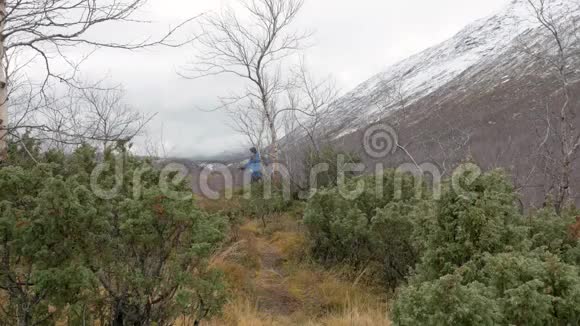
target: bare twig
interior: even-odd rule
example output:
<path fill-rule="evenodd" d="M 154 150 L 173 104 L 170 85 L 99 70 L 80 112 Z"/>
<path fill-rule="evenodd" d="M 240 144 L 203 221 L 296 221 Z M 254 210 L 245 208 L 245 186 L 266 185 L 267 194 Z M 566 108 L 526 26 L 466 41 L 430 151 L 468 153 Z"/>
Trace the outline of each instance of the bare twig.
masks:
<path fill-rule="evenodd" d="M 244 134 L 253 133 L 251 141 L 261 143 L 264 137 L 268 138 L 272 161 L 278 160 L 279 129 L 281 125 L 281 112 L 286 109 L 283 105 L 282 95 L 286 87 L 280 68 L 286 58 L 293 55 L 303 46 L 303 42 L 310 35 L 292 31 L 290 27 L 303 5 L 303 0 L 250 0 L 240 2 L 244 13 L 239 13 L 230 8 L 217 15 L 204 17 L 202 25 L 203 33 L 199 40 L 202 50 L 196 61 L 184 68 L 180 75 L 186 78 L 194 79 L 225 74 L 236 76 L 247 83 L 245 91 L 240 95 L 222 100 L 222 107 L 231 112 L 235 123 Z"/>

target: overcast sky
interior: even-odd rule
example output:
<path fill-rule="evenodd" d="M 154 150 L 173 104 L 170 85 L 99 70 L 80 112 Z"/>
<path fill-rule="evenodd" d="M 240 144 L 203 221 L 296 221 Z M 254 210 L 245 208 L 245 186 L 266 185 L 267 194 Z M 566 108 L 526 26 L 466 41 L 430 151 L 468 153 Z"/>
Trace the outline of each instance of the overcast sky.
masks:
<path fill-rule="evenodd" d="M 355 0 L 307 0 L 294 28 L 305 29 L 315 32 L 312 42 L 313 46 L 306 51 L 306 58 L 314 73 L 321 76 L 333 75 L 339 87 L 344 93 L 396 62 L 451 37 L 469 23 L 494 13 L 510 0 Z M 136 52 L 123 52 L 112 50 L 100 50 L 83 66 L 85 73 L 93 78 L 106 77 L 116 82 L 122 83 L 127 92 L 127 101 L 139 110 L 159 113 L 149 127 L 152 141 L 158 142 L 162 139 L 170 155 L 189 157 L 197 155 L 212 155 L 244 146 L 244 140 L 231 129 L 223 112 L 205 112 L 215 106 L 220 95 L 227 95 L 229 89 L 239 87 L 241 81 L 231 77 L 215 77 L 198 80 L 184 80 L 175 73 L 195 55 L 195 47 L 190 46 L 179 49 L 158 49 Z M 139 25 L 115 28 L 107 31 L 117 37 L 136 39 L 143 35 L 155 35 L 182 20 L 205 12 L 218 11 L 231 0 L 151 0 L 141 16 L 156 22 L 148 26 Z"/>

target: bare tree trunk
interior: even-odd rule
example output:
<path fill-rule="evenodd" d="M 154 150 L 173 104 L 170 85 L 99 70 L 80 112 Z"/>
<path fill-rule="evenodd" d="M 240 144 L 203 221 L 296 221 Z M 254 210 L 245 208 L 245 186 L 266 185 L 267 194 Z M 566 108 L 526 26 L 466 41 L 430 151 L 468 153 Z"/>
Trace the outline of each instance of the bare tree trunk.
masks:
<path fill-rule="evenodd" d="M 572 161 L 569 156 L 565 156 L 563 159 L 560 178 L 558 181 L 558 187 L 556 195 L 554 199 L 554 204 L 557 214 L 561 214 L 566 205 L 570 199 L 570 182 L 572 171 Z"/>
<path fill-rule="evenodd" d="M 4 65 L 5 60 L 4 37 L 4 29 L 6 13 L 6 0 L 0 0 L 0 162 L 6 161 L 8 157 L 7 138 L 8 117 L 7 75 L 6 68 Z"/>
<path fill-rule="evenodd" d="M 278 139 L 277 132 L 275 124 L 272 121 L 269 126 L 270 131 L 271 135 L 271 150 L 270 159 L 272 163 L 276 163 L 279 159 L 279 155 Z"/>
<path fill-rule="evenodd" d="M 249 84 L 243 95 L 236 95 L 232 97 L 222 98 L 222 108 L 234 113 L 235 123 L 242 129 L 242 133 L 249 136 L 253 140 L 269 132 L 271 162 L 278 161 L 280 148 L 278 130 L 282 113 L 291 109 L 284 107 L 284 91 L 289 83 L 281 73 L 285 60 L 296 54 L 310 34 L 291 31 L 289 27 L 295 20 L 304 3 L 304 0 L 258 0 L 248 1 L 238 0 L 245 13 L 239 14 L 230 7 L 221 14 L 205 16 L 203 26 L 204 34 L 197 39 L 200 44 L 198 59 L 180 76 L 193 79 L 224 74 L 230 74 L 246 80 Z"/>
<path fill-rule="evenodd" d="M 572 179 L 574 168 L 577 163 L 577 155 L 580 149 L 580 136 L 576 124 L 577 96 L 572 90 L 573 81 L 572 76 L 577 76 L 578 66 L 574 58 L 577 57 L 579 35 L 577 26 L 573 22 L 553 16 L 551 2 L 543 0 L 526 0 L 533 11 L 539 24 L 553 44 L 537 49 L 533 46 L 522 45 L 523 51 L 531 56 L 541 64 L 545 65 L 552 70 L 552 74 L 559 83 L 558 97 L 561 93 L 563 102 L 558 111 L 548 108 L 546 110 L 546 121 L 547 125 L 546 134 L 541 140 L 539 148 L 545 152 L 542 158 L 547 179 L 551 185 L 546 194 L 546 203 L 550 202 L 558 214 L 571 202 L 573 181 Z M 564 8 L 565 16 L 569 16 L 578 9 L 577 5 L 568 4 Z M 561 155 L 553 156 L 552 147 L 557 147 L 561 151 Z M 552 131 L 552 114 L 556 115 L 554 122 L 555 127 Z M 549 142 L 552 136 L 554 138 L 553 143 Z"/>

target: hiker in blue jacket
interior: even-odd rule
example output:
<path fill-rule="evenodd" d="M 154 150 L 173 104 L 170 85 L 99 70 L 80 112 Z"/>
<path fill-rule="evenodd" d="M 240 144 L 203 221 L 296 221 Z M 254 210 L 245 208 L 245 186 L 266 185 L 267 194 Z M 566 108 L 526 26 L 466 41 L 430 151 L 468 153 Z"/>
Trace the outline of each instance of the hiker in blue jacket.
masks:
<path fill-rule="evenodd" d="M 249 170 L 251 173 L 251 182 L 254 183 L 259 182 L 261 181 L 263 177 L 262 166 L 262 161 L 261 157 L 256 148 L 252 147 L 249 152 L 253 153 L 248 162 L 244 167 L 243 169 L 245 170 Z"/>

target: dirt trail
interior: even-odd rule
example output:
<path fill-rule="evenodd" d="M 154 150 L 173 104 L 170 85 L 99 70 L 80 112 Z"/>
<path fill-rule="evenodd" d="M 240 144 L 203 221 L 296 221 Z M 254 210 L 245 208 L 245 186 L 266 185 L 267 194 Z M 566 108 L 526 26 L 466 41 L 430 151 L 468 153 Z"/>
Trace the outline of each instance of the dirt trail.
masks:
<path fill-rule="evenodd" d="M 256 285 L 257 308 L 260 312 L 280 316 L 288 316 L 294 313 L 299 307 L 299 302 L 289 293 L 286 285 L 284 284 L 286 275 L 283 266 L 285 259 L 278 249 L 267 239 L 259 235 L 257 247 L 261 263 L 261 269 L 257 272 Z"/>
<path fill-rule="evenodd" d="M 281 326 L 300 325 L 323 326 L 380 326 L 389 325 L 385 299 L 371 293 L 367 288 L 354 285 L 347 279 L 342 279 L 335 273 L 301 260 L 305 253 L 307 239 L 298 219 L 289 215 L 270 220 L 266 228 L 258 220 L 247 220 L 235 232 L 235 243 L 216 258 L 216 266 L 224 271 L 226 279 L 232 288 L 234 295 L 225 306 L 223 315 L 207 324 L 213 326 Z"/>

